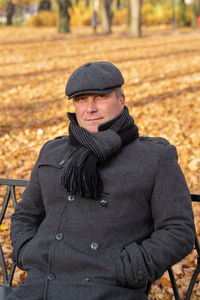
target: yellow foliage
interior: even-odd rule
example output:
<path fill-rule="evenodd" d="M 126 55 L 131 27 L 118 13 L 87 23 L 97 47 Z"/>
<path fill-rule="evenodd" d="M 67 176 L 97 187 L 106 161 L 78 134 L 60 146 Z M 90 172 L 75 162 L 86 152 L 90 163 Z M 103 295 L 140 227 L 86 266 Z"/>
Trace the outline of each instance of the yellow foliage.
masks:
<path fill-rule="evenodd" d="M 70 9 L 70 24 L 74 26 L 89 25 L 91 24 L 92 10 L 89 8 L 87 8 L 84 2 L 79 2 L 78 5 L 73 8 L 73 9 L 74 10 Z"/>
<path fill-rule="evenodd" d="M 20 5 L 22 5 L 22 1 L 20 0 L 12 0 L 13 4 Z M 27 0 L 23 0 L 23 4 L 30 3 L 32 3 L 33 1 L 33 0 Z M 35 3 L 36 2 L 38 2 L 38 3 L 42 0 L 34 0 Z"/>
<path fill-rule="evenodd" d="M 58 15 L 54 12 L 46 11 L 41 11 L 37 14 L 39 15 L 31 16 L 31 17 L 27 19 L 27 25 L 33 26 L 35 27 L 44 26 L 48 27 L 49 26 L 56 26 L 57 16 Z"/>
<path fill-rule="evenodd" d="M 186 24 L 190 25 L 192 21 L 193 17 L 193 12 L 191 6 L 187 6 L 185 14 L 185 20 Z"/>
<path fill-rule="evenodd" d="M 144 3 L 142 6 L 142 23 L 147 26 L 153 25 L 166 24 L 171 24 L 172 16 L 172 10 L 170 5 L 166 2 L 166 5 L 160 5 L 162 4 L 154 5 L 150 4 L 152 3 Z M 193 16 L 193 12 L 189 6 L 188 7 L 187 5 L 185 14 L 186 24 L 190 24 L 191 21 Z M 179 9 L 181 9 L 177 6 L 175 10 L 175 15 L 177 22 L 179 18 Z"/>
<path fill-rule="evenodd" d="M 9 229 L 7 225 L 2 224 L 1 226 L 0 224 L 0 232 L 6 230 L 8 230 Z"/>
<path fill-rule="evenodd" d="M 145 3 L 142 7 L 142 22 L 143 24 L 148 26 L 151 25 L 166 24 L 170 24 L 171 23 L 172 13 L 171 8 L 167 6 L 157 5 L 158 6 L 153 6 L 153 5 L 149 3 Z"/>
<path fill-rule="evenodd" d="M 112 24 L 114 25 L 118 25 L 127 24 L 128 18 L 128 10 L 125 8 L 118 10 L 115 11 L 113 18 Z"/>
<path fill-rule="evenodd" d="M 166 5 L 157 4 L 159 5 L 153 5 L 150 3 L 144 3 L 142 6 L 142 24 L 147 26 L 163 24 L 171 24 L 172 14 L 172 10 L 170 6 L 166 4 Z M 113 19 L 113 25 L 119 25 L 126 24 L 128 20 L 128 10 L 125 8 L 115 11 Z M 193 13 L 190 7 L 188 7 L 187 6 L 185 15 L 186 23 L 186 24 L 190 24 L 190 23 L 192 19 Z M 178 21 L 179 17 L 179 8 L 177 5 L 175 15 L 176 13 L 176 18 Z"/>
<path fill-rule="evenodd" d="M 142 24 L 148 26 L 153 25 L 166 24 L 170 24 L 171 22 L 172 15 L 171 8 L 168 6 L 159 5 L 155 6 L 150 3 L 144 3 L 142 6 Z M 116 10 L 114 14 L 112 24 L 114 25 L 118 25 L 127 24 L 128 22 L 128 12 L 127 8 L 123 8 L 125 9 Z"/>
<path fill-rule="evenodd" d="M 142 24 L 148 26 L 152 25 L 165 24 L 170 24 L 171 22 L 171 8 L 166 6 L 166 7 L 160 5 L 154 6 L 150 3 L 144 3 L 142 6 Z M 127 24 L 128 22 L 128 10 L 126 8 L 115 11 L 113 19 L 113 25 L 118 25 Z"/>

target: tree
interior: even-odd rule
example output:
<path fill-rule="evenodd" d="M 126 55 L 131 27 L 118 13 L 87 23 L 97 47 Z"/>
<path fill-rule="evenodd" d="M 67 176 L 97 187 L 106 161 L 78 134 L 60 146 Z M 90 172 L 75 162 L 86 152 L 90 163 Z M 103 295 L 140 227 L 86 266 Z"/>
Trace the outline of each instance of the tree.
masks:
<path fill-rule="evenodd" d="M 117 10 L 121 8 L 121 0 L 114 0 L 113 6 L 115 10 Z"/>
<path fill-rule="evenodd" d="M 113 14 L 111 8 L 113 0 L 102 0 L 101 2 L 101 6 L 102 22 L 102 33 L 107 34 L 111 33 L 111 26 Z"/>
<path fill-rule="evenodd" d="M 180 0 L 179 5 L 179 25 L 180 27 L 184 27 L 186 24 L 185 18 L 186 8 L 185 0 Z"/>
<path fill-rule="evenodd" d="M 61 33 L 69 33 L 70 31 L 70 21 L 69 8 L 73 6 L 72 5 L 70 0 L 57 0 L 58 8 L 58 32 Z"/>
<path fill-rule="evenodd" d="M 142 0 L 130 0 L 130 35 L 133 37 L 140 37 L 141 35 L 141 12 Z"/>
<path fill-rule="evenodd" d="M 38 10 L 51 10 L 51 1 L 49 0 L 42 0 L 39 5 Z"/>
<path fill-rule="evenodd" d="M 121 0 L 117 0 L 117 9 L 120 9 L 121 5 Z"/>
<path fill-rule="evenodd" d="M 6 10 L 6 20 L 7 18 L 6 25 L 10 26 L 11 24 L 12 26 L 12 21 L 14 13 L 15 7 L 12 1 L 13 0 L 8 0 Z"/>

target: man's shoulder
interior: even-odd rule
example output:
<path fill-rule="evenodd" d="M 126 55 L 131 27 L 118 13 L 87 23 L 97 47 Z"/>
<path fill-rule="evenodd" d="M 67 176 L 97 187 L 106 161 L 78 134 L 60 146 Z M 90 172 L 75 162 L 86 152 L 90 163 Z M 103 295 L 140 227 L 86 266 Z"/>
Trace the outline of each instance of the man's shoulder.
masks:
<path fill-rule="evenodd" d="M 41 165 L 49 165 L 57 167 L 61 167 L 64 165 L 59 163 L 63 162 L 66 158 L 68 142 L 68 136 L 60 136 L 62 137 L 58 137 L 52 140 L 47 141 L 43 146 L 40 152 L 38 159 L 38 164 Z"/>
<path fill-rule="evenodd" d="M 139 137 L 138 137 L 132 145 L 132 152 L 135 148 L 134 152 L 135 151 L 143 156 L 146 152 L 147 155 L 151 155 L 153 157 L 158 157 L 169 148 L 170 148 L 170 143 L 167 139 L 160 137 L 141 136 Z"/>
<path fill-rule="evenodd" d="M 67 139 L 68 141 L 69 136 L 67 135 L 62 135 L 64 136 L 59 136 L 55 137 L 52 141 L 59 140 L 66 140 Z"/>
<path fill-rule="evenodd" d="M 45 152 L 45 153 L 47 152 L 62 151 L 63 148 L 66 148 L 66 146 L 68 143 L 68 138 L 70 138 L 66 135 L 67 136 L 59 136 L 53 139 L 46 142 L 43 146 L 41 150 L 41 152 Z"/>
<path fill-rule="evenodd" d="M 68 142 L 69 136 L 67 135 L 63 135 L 65 136 L 58 136 L 53 139 L 50 140 L 45 143 L 43 147 L 48 147 L 55 146 L 59 145 L 64 144 L 67 142 Z"/>
<path fill-rule="evenodd" d="M 152 145 L 158 144 L 156 145 L 160 146 L 161 146 L 161 147 L 170 145 L 170 142 L 166 139 L 162 137 L 154 137 L 144 136 L 140 136 L 139 139 L 142 142 L 144 142 L 151 146 Z"/>
<path fill-rule="evenodd" d="M 177 155 L 176 154 L 176 149 L 167 139 L 160 137 L 140 136 L 132 145 L 131 150 L 128 150 L 132 153 L 139 158 L 140 157 L 148 162 L 150 161 L 153 163 L 157 163 L 162 156 L 164 157 Z"/>

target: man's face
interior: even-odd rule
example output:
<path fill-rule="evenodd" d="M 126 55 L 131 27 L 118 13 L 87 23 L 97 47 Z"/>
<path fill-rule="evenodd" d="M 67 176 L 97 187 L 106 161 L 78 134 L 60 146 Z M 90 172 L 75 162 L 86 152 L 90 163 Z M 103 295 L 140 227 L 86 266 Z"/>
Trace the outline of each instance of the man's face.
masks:
<path fill-rule="evenodd" d="M 123 108 L 125 103 L 125 98 L 122 94 L 118 99 L 116 96 L 115 91 L 104 95 L 88 94 L 77 96 L 73 101 L 74 106 L 75 108 L 76 116 L 79 126 L 84 128 L 90 132 L 98 132 L 98 127 L 99 125 L 108 121 L 112 119 L 116 116 L 121 112 Z"/>

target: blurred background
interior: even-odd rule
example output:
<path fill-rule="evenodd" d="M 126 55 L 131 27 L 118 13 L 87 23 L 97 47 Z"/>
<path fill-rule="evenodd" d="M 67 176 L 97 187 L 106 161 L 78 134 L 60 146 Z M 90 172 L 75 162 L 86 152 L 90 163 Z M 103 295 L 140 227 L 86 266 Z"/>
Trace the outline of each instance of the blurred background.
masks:
<path fill-rule="evenodd" d="M 133 36 L 133 24 L 141 21 L 142 25 L 150 26 L 152 25 L 167 24 L 171 23 L 174 28 L 177 24 L 179 27 L 190 26 L 197 28 L 198 19 L 200 12 L 200 0 L 113 0 L 35 0 L 0 0 L 0 25 L 20 25 L 43 26 L 58 26 L 58 30 L 62 32 L 70 32 L 70 26 L 85 25 L 90 25 L 92 16 L 95 10 L 97 14 L 98 23 L 101 23 L 101 32 L 108 33 L 111 31 L 111 25 L 119 25 L 126 24 L 132 27 L 130 29 Z M 143 20 L 139 20 L 141 15 Z"/>
<path fill-rule="evenodd" d="M 125 81 L 124 87 L 126 98 L 126 103 L 140 130 L 140 135 L 159 136 L 166 138 L 177 147 L 179 162 L 185 175 L 191 193 L 200 193 L 200 0 L 117 0 L 72 0 L 44 0 L 40 1 L 22 0 L 0 0 L 0 165 L 0 178 L 29 179 L 30 173 L 41 146 L 48 140 L 68 133 L 68 121 L 66 113 L 73 110 L 72 102 L 68 101 L 64 93 L 66 83 L 69 76 L 77 67 L 87 62 L 104 60 L 112 62 L 122 71 Z M 196 254 L 193 253 L 174 267 L 177 282 L 183 298 L 196 262 Z M 155 299 L 173 299 L 169 277 L 165 274 L 151 289 L 151 296 Z M 4 223 L 0 227 L 0 237 L 9 267 L 11 251 L 9 235 L 9 224 L 12 211 L 10 204 Z M 200 235 L 200 209 L 197 204 L 194 209 L 197 234 Z M 200 278 L 198 278 L 191 300 L 200 299 Z M 24 279 L 25 273 L 17 271 L 13 284 L 17 284 Z M 0 188 L 0 204 L 3 200 L 4 190 Z M 19 200 L 21 194 L 17 194 Z"/>

